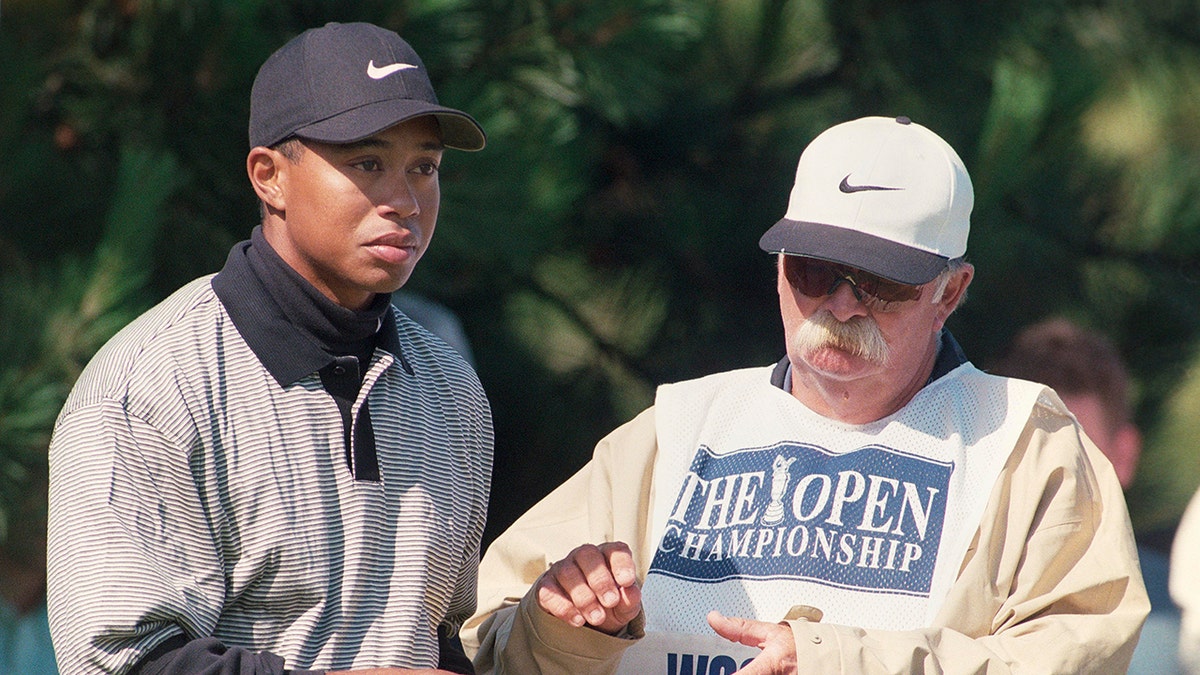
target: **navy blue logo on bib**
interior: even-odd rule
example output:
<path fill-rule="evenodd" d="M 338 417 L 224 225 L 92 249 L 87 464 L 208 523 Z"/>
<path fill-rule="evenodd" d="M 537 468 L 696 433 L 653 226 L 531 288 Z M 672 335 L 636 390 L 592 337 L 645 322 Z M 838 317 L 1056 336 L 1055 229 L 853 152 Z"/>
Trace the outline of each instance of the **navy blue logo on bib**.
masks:
<path fill-rule="evenodd" d="M 928 596 L 944 523 L 946 495 L 954 463 L 936 461 L 881 446 L 868 446 L 840 456 L 813 445 L 789 443 L 716 455 L 706 446 L 697 451 L 671 514 L 650 571 L 703 584 L 735 579 L 800 579 L 841 588 L 919 596 Z"/>

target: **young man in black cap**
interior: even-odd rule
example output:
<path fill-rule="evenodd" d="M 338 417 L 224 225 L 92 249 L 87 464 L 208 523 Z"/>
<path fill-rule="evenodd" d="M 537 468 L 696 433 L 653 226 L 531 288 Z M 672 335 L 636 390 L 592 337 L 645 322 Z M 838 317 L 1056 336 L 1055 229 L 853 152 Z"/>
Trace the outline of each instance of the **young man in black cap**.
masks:
<path fill-rule="evenodd" d="M 974 194 L 965 167 L 953 149 L 932 131 L 905 118 L 870 117 L 839 124 L 818 136 L 801 155 L 787 212 L 762 238 L 759 246 L 777 257 L 777 290 L 787 354 L 777 363 L 659 387 L 654 406 L 601 440 L 590 463 L 493 542 L 480 568 L 480 610 L 462 631 L 480 673 L 779 675 L 797 673 L 1124 673 L 1148 608 L 1121 489 L 1112 469 L 1050 388 L 986 374 L 971 366 L 944 325 L 963 297 L 975 271 L 964 259 Z"/>
<path fill-rule="evenodd" d="M 492 449 L 490 411 L 479 380 L 453 349 L 392 308 L 388 296 L 403 285 L 432 239 L 439 207 L 438 171 L 444 147 L 481 150 L 486 137 L 467 114 L 439 105 L 420 58 L 399 35 L 369 24 L 329 24 L 296 37 L 267 60 L 253 85 L 247 172 L 262 205 L 262 224 L 232 250 L 221 273 L 192 282 L 124 329 L 88 364 L 60 415 L 50 449 L 49 610 L 58 663 L 63 672 L 270 673 L 373 669 L 383 672 L 472 672 L 455 645 L 457 628 L 474 609 L 477 563 L 488 495 Z"/>

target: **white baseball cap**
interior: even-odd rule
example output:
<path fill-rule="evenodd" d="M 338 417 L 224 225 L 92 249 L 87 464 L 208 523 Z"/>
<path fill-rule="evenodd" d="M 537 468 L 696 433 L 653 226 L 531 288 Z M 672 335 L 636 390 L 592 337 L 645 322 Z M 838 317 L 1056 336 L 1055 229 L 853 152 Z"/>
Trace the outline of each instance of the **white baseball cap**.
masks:
<path fill-rule="evenodd" d="M 916 285 L 926 283 L 946 269 L 949 260 L 963 257 L 966 251 L 974 192 L 966 168 L 954 149 L 934 132 L 906 118 L 866 117 L 833 126 L 816 137 L 800 156 L 786 215 L 763 235 L 758 245 L 767 252 L 811 257 L 851 266 L 897 282 Z"/>

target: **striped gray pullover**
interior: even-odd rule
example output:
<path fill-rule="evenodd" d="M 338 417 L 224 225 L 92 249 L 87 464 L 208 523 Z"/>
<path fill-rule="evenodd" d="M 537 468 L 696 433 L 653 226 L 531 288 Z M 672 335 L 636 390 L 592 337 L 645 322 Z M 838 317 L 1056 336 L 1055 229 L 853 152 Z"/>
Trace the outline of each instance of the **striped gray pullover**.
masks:
<path fill-rule="evenodd" d="M 383 308 L 379 334 L 359 386 L 329 392 L 358 360 L 320 349 L 264 287 L 254 288 L 253 270 L 241 258 L 251 246 L 246 241 L 234 248 L 222 274 L 195 280 L 127 326 L 96 355 L 78 380 L 56 424 L 50 450 L 48 610 L 58 663 L 62 673 L 123 673 L 144 665 L 146 672 L 282 673 L 289 669 L 451 668 L 443 648 L 474 608 L 479 545 L 485 521 L 493 443 L 490 409 L 475 373 L 452 348 L 389 306 Z M 213 284 L 231 283 L 235 293 L 216 294 Z"/>

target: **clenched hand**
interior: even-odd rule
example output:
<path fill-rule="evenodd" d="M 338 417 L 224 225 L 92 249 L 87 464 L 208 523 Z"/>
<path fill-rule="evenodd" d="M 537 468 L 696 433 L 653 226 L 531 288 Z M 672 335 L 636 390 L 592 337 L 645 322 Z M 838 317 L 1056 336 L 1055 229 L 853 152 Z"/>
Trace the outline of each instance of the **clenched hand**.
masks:
<path fill-rule="evenodd" d="M 576 548 L 563 559 L 553 564 L 539 579 L 534 589 L 538 604 L 544 611 L 576 627 L 587 625 L 609 634 L 616 634 L 641 612 L 641 592 L 636 583 L 636 570 L 630 548 L 623 542 L 608 542 L 598 546 L 589 544 Z"/>

